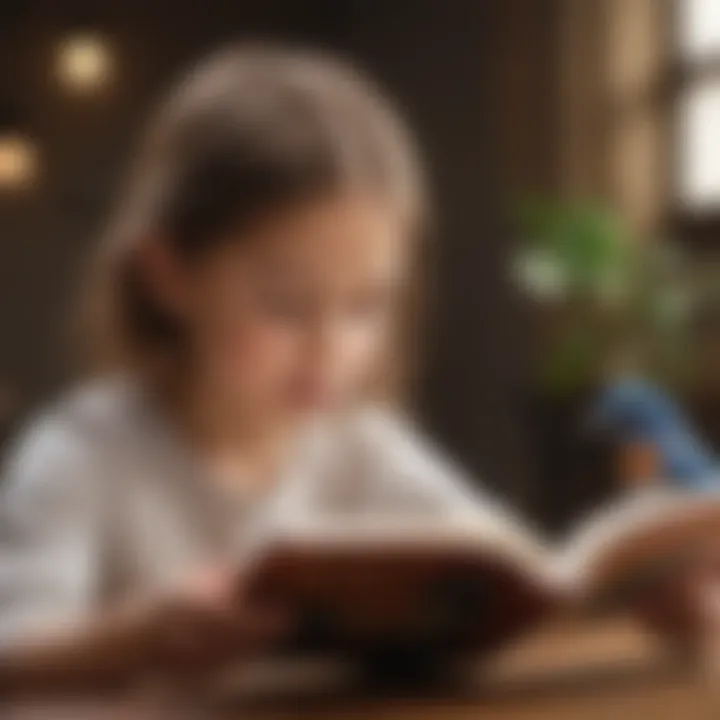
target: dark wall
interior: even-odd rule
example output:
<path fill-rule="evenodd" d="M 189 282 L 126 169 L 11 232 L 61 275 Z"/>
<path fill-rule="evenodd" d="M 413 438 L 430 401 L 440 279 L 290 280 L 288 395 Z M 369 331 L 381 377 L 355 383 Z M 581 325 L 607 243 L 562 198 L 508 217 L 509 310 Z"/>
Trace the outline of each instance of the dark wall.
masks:
<path fill-rule="evenodd" d="M 527 353 L 524 319 L 505 277 L 505 261 L 512 238 L 500 211 L 510 186 L 545 183 L 552 174 L 550 134 L 552 119 L 546 94 L 552 91 L 552 3 L 532 0 L 444 0 L 318 0 L 256 3 L 210 0 L 190 5 L 129 1 L 84 12 L 69 11 L 67 1 L 27 3 L 0 31 L 2 98 L 10 100 L 42 144 L 44 183 L 26 203 L 3 206 L 0 229 L 0 336 L 4 338 L 0 360 L 0 378 L 19 388 L 27 403 L 36 401 L 58 385 L 67 374 L 58 339 L 82 258 L 100 227 L 141 120 L 158 93 L 179 70 L 220 42 L 242 36 L 303 39 L 345 52 L 389 86 L 412 121 L 426 155 L 438 209 L 433 269 L 439 289 L 420 404 L 428 424 L 461 459 L 495 486 L 520 500 L 528 500 L 532 477 L 523 417 Z M 53 40 L 79 18 L 108 32 L 118 48 L 121 79 L 110 96 L 78 101 L 61 96 L 46 75 Z"/>

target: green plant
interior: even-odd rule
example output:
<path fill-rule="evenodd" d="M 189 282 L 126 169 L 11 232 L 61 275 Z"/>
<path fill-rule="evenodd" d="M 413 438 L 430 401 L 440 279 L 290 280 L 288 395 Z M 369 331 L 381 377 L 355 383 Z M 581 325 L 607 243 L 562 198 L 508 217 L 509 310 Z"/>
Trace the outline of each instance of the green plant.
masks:
<path fill-rule="evenodd" d="M 634 237 L 619 217 L 604 206 L 591 202 L 564 203 L 560 201 L 532 199 L 521 204 L 519 218 L 523 239 L 512 258 L 513 277 L 522 291 L 542 312 L 541 354 L 538 375 L 542 386 L 554 392 L 565 392 L 595 384 L 615 365 L 628 365 L 647 374 L 661 375 L 666 382 L 676 382 L 684 378 L 691 361 L 693 319 L 701 308 L 720 300 L 720 277 L 717 260 L 700 262 L 666 240 L 650 240 Z"/>

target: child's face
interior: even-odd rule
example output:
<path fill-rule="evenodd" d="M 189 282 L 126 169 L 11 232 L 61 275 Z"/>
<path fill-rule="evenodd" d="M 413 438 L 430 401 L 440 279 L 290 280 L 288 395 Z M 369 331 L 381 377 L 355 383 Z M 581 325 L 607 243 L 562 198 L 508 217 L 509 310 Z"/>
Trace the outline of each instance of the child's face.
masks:
<path fill-rule="evenodd" d="M 201 265 L 182 272 L 181 307 L 192 337 L 198 369 L 221 395 L 242 407 L 270 416 L 294 414 L 335 407 L 351 399 L 386 360 L 395 321 L 397 301 L 403 287 L 407 249 L 399 221 L 382 203 L 350 193 L 295 207 L 267 218 L 250 232 L 210 253 Z"/>

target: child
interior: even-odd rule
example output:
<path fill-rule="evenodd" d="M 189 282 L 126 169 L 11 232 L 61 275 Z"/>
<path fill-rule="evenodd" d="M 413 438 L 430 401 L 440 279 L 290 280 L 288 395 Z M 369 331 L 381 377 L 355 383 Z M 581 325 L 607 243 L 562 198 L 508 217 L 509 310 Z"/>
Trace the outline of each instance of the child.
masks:
<path fill-rule="evenodd" d="M 386 412 L 405 350 L 416 240 L 423 211 L 416 159 L 402 125 L 378 90 L 353 72 L 325 58 L 284 49 L 233 48 L 201 66 L 177 88 L 152 125 L 116 222 L 100 249 L 86 333 L 103 364 L 96 378 L 67 395 L 29 429 L 6 470 L 0 505 L 0 679 L 17 686 L 127 677 L 148 663 L 175 660 L 215 663 L 280 630 L 284 619 L 272 608 L 250 608 L 234 593 L 240 552 L 260 529 L 312 512 L 431 512 L 452 516 L 488 515 L 487 506 L 399 420 Z"/>

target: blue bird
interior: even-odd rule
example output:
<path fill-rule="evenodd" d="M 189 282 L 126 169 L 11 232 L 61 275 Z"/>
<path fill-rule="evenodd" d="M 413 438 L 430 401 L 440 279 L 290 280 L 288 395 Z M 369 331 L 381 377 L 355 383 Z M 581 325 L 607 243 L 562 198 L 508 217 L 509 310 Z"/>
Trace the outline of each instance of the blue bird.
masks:
<path fill-rule="evenodd" d="M 620 442 L 650 444 L 657 450 L 663 479 L 670 484 L 681 488 L 699 490 L 720 489 L 720 461 L 696 430 L 679 403 L 661 388 L 648 381 L 639 378 L 627 377 L 608 385 L 601 393 L 593 412 L 593 423 L 609 431 Z"/>

